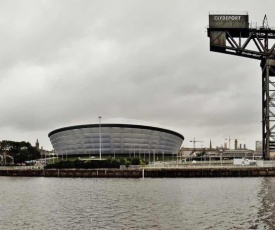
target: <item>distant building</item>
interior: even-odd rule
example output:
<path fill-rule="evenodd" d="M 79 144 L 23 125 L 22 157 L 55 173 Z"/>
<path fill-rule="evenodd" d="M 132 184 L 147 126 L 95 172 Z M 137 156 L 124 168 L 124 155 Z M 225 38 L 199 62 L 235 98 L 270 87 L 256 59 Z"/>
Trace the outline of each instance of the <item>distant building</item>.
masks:
<path fill-rule="evenodd" d="M 255 146 L 255 150 L 261 152 L 262 150 L 262 141 L 256 141 Z"/>
<path fill-rule="evenodd" d="M 238 158 L 254 159 L 258 158 L 262 158 L 262 155 L 260 154 L 256 154 L 254 150 L 242 149 L 235 149 L 233 150 L 226 150 L 222 153 L 222 157 L 225 158 L 231 159 Z"/>
<path fill-rule="evenodd" d="M 40 147 L 39 142 L 37 138 L 34 148 L 35 147 L 40 153 L 41 158 L 46 157 L 44 156 L 50 155 L 54 153 L 54 151 L 51 151 L 43 149 L 42 145 L 40 149 L 39 145 Z"/>
<path fill-rule="evenodd" d="M 221 157 L 224 159 L 244 158 L 253 159 L 258 159 L 262 158 L 262 152 L 260 151 L 256 151 L 247 149 L 245 144 L 239 144 L 238 146 L 238 141 L 236 138 L 234 144 L 234 149 L 228 149 L 226 143 L 225 143 L 223 147 L 221 144 L 220 148 L 218 145 L 215 149 L 213 148 L 212 147 L 212 142 L 210 139 L 210 143 L 209 148 L 181 148 L 179 154 L 179 156 L 187 158 L 195 158 L 202 155 L 206 157 L 211 157 L 212 159 Z"/>
<path fill-rule="evenodd" d="M 38 138 L 35 145 L 35 146 L 38 151 L 39 149 L 39 145 Z"/>

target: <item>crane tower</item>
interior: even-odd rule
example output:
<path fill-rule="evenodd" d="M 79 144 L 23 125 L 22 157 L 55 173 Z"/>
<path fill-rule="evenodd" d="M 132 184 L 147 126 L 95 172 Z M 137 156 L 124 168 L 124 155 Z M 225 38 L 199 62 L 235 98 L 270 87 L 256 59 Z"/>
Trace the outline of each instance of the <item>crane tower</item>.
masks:
<path fill-rule="evenodd" d="M 269 29 L 266 14 L 261 26 L 252 26 L 249 22 L 249 17 L 248 12 L 221 13 L 209 12 L 209 26 L 207 30 L 208 37 L 210 38 L 210 51 L 222 53 L 249 58 L 260 60 L 260 64 L 262 71 L 262 136 L 263 158 L 268 160 L 270 157 L 270 153 L 275 153 L 275 49 L 275 43 L 270 45 L 270 40 L 275 39 L 275 29 Z"/>

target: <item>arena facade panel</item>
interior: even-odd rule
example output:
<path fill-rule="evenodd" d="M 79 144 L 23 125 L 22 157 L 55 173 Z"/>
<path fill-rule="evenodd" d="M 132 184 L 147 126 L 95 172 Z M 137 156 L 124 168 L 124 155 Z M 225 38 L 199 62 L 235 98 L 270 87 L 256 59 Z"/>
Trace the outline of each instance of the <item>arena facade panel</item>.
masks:
<path fill-rule="evenodd" d="M 141 125 L 123 124 L 88 124 L 84 125 L 70 126 L 54 130 L 48 135 L 55 151 L 59 155 L 99 155 L 101 150 L 101 155 L 111 155 L 115 154 L 122 155 L 132 155 L 163 154 L 168 155 L 177 154 L 181 146 L 184 139 L 183 135 L 171 130 L 155 127 Z"/>

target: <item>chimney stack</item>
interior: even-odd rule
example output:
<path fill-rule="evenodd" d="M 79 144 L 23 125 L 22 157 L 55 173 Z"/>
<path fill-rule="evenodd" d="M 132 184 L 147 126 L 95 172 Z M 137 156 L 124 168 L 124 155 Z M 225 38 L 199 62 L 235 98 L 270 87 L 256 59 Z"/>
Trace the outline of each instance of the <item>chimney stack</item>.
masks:
<path fill-rule="evenodd" d="M 236 138 L 235 141 L 235 150 L 237 150 L 238 142 Z"/>

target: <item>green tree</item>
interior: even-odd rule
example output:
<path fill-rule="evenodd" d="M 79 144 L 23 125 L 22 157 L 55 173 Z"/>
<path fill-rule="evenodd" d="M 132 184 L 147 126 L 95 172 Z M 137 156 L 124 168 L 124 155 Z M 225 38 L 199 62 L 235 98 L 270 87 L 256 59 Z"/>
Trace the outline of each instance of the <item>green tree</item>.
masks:
<path fill-rule="evenodd" d="M 128 168 L 131 164 L 131 162 L 127 160 L 126 159 L 125 166 Z"/>
<path fill-rule="evenodd" d="M 0 154 L 3 155 L 5 154 L 14 158 L 14 163 L 22 163 L 26 161 L 33 160 L 40 158 L 40 152 L 28 142 L 22 141 L 23 142 L 18 142 L 12 141 L 4 140 L 0 142 Z"/>
<path fill-rule="evenodd" d="M 139 157 L 135 157 L 131 159 L 131 164 L 134 165 L 140 165 L 141 163 L 141 159 Z"/>

